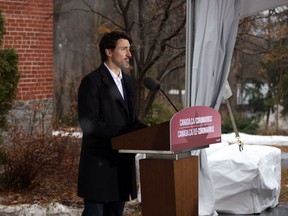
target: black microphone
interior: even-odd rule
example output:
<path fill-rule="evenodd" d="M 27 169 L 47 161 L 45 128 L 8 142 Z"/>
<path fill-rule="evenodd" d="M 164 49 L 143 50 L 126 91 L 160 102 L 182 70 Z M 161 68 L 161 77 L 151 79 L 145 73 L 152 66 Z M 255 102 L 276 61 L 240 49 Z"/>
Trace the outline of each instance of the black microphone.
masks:
<path fill-rule="evenodd" d="M 178 112 L 177 108 L 176 108 L 172 102 L 162 89 L 160 87 L 160 83 L 156 80 L 150 77 L 145 77 L 143 81 L 145 87 L 151 91 L 155 91 L 160 90 L 170 103 L 172 105 L 176 112 Z"/>

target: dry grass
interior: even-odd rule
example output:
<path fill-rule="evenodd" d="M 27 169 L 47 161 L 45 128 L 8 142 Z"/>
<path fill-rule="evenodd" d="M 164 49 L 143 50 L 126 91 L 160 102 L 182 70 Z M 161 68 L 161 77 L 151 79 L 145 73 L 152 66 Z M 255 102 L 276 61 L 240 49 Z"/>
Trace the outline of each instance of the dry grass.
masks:
<path fill-rule="evenodd" d="M 279 201 L 281 203 L 288 203 L 288 167 L 283 167 L 281 173 L 281 191 Z M 287 152 L 288 154 L 288 146 L 284 146 L 286 147 L 277 147 L 280 148 L 282 152 Z"/>
<path fill-rule="evenodd" d="M 288 203 L 288 168 L 282 168 L 282 173 L 281 186 L 281 190 L 280 199 L 279 199 L 281 203 Z"/>

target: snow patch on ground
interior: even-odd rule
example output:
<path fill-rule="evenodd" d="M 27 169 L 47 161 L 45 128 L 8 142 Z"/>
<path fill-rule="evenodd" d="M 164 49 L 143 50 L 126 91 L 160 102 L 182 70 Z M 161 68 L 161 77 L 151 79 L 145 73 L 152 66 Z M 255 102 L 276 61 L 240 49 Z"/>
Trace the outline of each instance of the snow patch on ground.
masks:
<path fill-rule="evenodd" d="M 267 136 L 261 135 L 254 135 L 242 133 L 240 133 L 240 139 L 244 144 L 257 145 L 264 145 L 283 146 L 288 146 L 288 136 L 272 135 L 265 135 Z M 222 134 L 221 139 L 222 137 L 222 143 L 228 142 L 226 143 L 231 144 L 237 143 L 237 140 L 235 136 L 235 133 L 230 133 L 228 134 Z"/>
<path fill-rule="evenodd" d="M 33 204 L 26 204 L 11 206 L 0 205 L 0 215 L 7 216 L 17 215 L 18 216 L 53 216 L 59 215 L 64 216 L 80 216 L 82 212 L 82 209 L 70 207 L 65 206 L 59 203 L 52 203 L 44 206 L 45 205 Z"/>

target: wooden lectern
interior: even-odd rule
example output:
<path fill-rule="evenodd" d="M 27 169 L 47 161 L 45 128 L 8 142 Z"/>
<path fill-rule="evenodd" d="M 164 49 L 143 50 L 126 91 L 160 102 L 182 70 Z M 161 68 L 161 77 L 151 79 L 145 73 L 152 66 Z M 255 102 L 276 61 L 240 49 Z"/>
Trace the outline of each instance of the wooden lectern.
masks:
<path fill-rule="evenodd" d="M 117 149 L 123 153 L 142 153 L 146 154 L 146 159 L 139 160 L 142 206 L 142 216 L 198 216 L 198 156 L 191 156 L 190 151 L 174 152 L 170 151 L 170 137 L 169 122 L 164 122 L 164 123 L 146 128 L 113 138 L 112 141 L 112 145 L 113 149 Z"/>
<path fill-rule="evenodd" d="M 186 108 L 175 114 L 169 122 L 165 122 L 161 124 L 149 127 L 120 136 L 112 139 L 112 147 L 124 153 L 142 153 L 146 154 L 146 159 L 139 160 L 142 204 L 142 216 L 198 216 L 198 156 L 191 156 L 191 150 L 195 149 L 204 148 L 212 144 L 221 142 L 221 118 L 219 113 L 215 110 L 206 106 L 195 106 Z"/>

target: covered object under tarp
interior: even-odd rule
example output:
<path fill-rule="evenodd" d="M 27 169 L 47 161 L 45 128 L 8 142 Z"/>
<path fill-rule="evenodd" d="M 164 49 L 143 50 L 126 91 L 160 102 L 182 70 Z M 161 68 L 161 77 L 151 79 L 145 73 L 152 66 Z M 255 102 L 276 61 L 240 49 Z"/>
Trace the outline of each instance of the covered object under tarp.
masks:
<path fill-rule="evenodd" d="M 215 208 L 218 213 L 241 214 L 255 214 L 260 213 L 268 208 L 272 208 L 278 205 L 279 201 L 281 182 L 281 150 L 275 147 L 256 145 L 245 145 L 245 151 L 239 152 L 237 144 L 229 145 L 228 144 L 219 148 L 212 147 L 207 150 L 209 170 L 211 170 L 211 174 L 214 187 L 215 201 Z"/>

